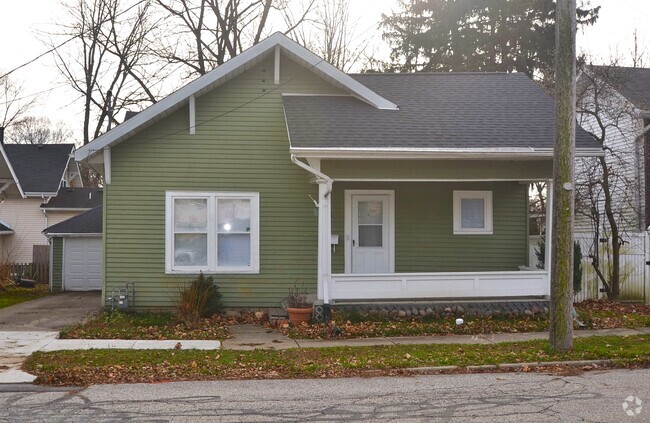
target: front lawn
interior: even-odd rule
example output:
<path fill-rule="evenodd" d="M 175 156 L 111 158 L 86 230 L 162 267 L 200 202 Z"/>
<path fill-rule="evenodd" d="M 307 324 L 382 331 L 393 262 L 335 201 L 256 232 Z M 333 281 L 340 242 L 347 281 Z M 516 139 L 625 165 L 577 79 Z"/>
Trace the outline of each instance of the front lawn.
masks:
<path fill-rule="evenodd" d="M 0 291 L 0 309 L 24 302 L 42 297 L 49 294 L 48 286 L 39 284 L 34 288 L 24 288 L 12 286 L 8 286 L 1 290 Z"/>
<path fill-rule="evenodd" d="M 172 339 L 185 340 L 193 339 L 200 340 L 222 340 L 228 338 L 228 332 L 226 326 L 232 322 L 219 316 L 207 319 L 202 319 L 195 323 L 189 324 L 182 321 L 172 313 L 156 312 L 128 313 L 116 312 L 104 312 L 84 323 L 65 328 L 60 332 L 60 338 L 65 339 L 125 339 L 158 340 Z"/>
<path fill-rule="evenodd" d="M 548 348 L 548 341 L 534 341 L 485 345 L 409 345 L 304 349 L 239 351 L 223 350 L 210 352 L 190 350 L 95 350 L 48 352 L 37 352 L 27 360 L 22 369 L 38 376 L 35 383 L 60 386 L 81 386 L 99 383 L 146 383 L 166 381 L 240 379 L 313 378 L 400 374 L 406 368 L 429 366 L 460 366 L 579 360 L 613 359 L 616 366 L 650 366 L 650 335 L 625 337 L 590 337 L 575 340 L 575 351 L 568 353 L 551 353 Z"/>
<path fill-rule="evenodd" d="M 542 314 L 534 315 L 468 317 L 461 314 L 449 313 L 445 316 L 438 315 L 422 317 L 401 318 L 391 318 L 381 314 L 334 313 L 332 322 L 325 324 L 284 325 L 280 327 L 284 334 L 297 339 L 341 339 L 406 336 L 445 335 L 471 335 L 501 333 L 535 332 L 548 331 L 548 315 Z M 650 327 L 650 306 L 602 301 L 588 301 L 575 305 L 579 320 L 585 324 L 587 329 L 598 329 Z M 463 325 L 456 325 L 455 320 L 462 315 L 464 320 Z"/>

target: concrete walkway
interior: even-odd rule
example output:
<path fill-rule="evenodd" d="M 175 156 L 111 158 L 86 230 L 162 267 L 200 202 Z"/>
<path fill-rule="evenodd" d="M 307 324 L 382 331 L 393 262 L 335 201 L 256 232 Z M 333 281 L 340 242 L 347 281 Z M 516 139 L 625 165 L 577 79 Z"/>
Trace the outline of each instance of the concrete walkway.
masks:
<path fill-rule="evenodd" d="M 265 349 L 276 350 L 292 348 L 306 348 L 358 346 L 393 345 L 442 344 L 492 344 L 504 342 L 518 342 L 531 340 L 548 339 L 548 332 L 522 333 L 513 333 L 482 335 L 417 336 L 405 337 L 388 337 L 330 340 L 306 339 L 291 339 L 274 330 L 268 329 L 260 325 L 250 324 L 244 324 L 229 327 L 232 338 L 224 341 L 223 349 L 244 350 Z M 579 338 L 593 336 L 626 336 L 646 334 L 650 334 L 650 328 L 641 328 L 637 329 L 611 329 L 574 331 L 574 337 Z"/>

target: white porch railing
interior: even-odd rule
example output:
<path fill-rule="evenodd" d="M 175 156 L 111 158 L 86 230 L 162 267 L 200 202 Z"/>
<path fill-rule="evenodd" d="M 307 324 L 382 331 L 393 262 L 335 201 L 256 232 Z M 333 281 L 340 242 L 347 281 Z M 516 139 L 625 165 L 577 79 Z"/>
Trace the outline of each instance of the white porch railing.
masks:
<path fill-rule="evenodd" d="M 330 279 L 329 288 L 329 296 L 331 301 L 344 300 L 377 300 L 455 298 L 523 297 L 546 296 L 550 294 L 548 273 L 544 270 L 534 271 L 480 272 L 411 273 L 377 274 L 333 274 Z"/>

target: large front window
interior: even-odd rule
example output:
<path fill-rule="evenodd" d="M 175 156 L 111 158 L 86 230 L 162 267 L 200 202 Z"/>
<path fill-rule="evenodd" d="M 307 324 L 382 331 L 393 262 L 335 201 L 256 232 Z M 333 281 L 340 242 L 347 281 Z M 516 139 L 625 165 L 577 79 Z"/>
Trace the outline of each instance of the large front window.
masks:
<path fill-rule="evenodd" d="M 171 273 L 195 273 L 200 271 L 214 273 L 259 273 L 259 193 L 202 192 L 166 192 L 166 272 Z"/>

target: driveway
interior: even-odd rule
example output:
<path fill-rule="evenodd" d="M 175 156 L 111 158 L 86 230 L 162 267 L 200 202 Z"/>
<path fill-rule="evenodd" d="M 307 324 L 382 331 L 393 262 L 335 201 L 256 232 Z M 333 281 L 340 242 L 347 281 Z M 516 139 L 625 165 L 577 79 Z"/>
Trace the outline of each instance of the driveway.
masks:
<path fill-rule="evenodd" d="M 0 309 L 0 332 L 15 331 L 28 332 L 41 331 L 57 331 L 65 326 L 81 322 L 87 317 L 98 310 L 101 304 L 101 292 L 65 292 L 29 301 L 5 308 Z"/>

